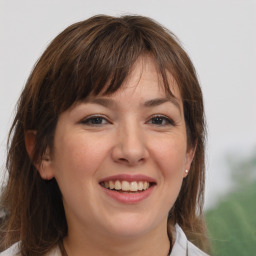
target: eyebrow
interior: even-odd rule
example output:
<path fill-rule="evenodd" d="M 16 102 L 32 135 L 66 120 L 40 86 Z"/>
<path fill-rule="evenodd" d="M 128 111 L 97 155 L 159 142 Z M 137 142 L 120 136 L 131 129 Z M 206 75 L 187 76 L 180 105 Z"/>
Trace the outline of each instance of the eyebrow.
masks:
<path fill-rule="evenodd" d="M 156 106 L 158 106 L 167 102 L 169 102 L 176 106 L 181 113 L 181 108 L 179 103 L 177 99 L 174 97 L 169 97 L 167 98 L 157 98 L 149 100 L 144 102 L 143 105 L 144 106 L 148 108 Z M 114 100 L 106 98 L 90 98 L 86 100 L 86 103 L 93 103 L 101 105 L 108 108 L 113 108 L 116 106 L 116 102 Z"/>
<path fill-rule="evenodd" d="M 158 98 L 146 101 L 144 104 L 145 107 L 151 107 L 158 106 L 167 102 L 170 102 L 176 106 L 179 110 L 181 112 L 180 104 L 179 104 L 178 100 L 174 97 L 171 97 L 167 98 Z"/>
<path fill-rule="evenodd" d="M 112 99 L 100 98 L 88 98 L 90 99 L 86 100 L 86 103 L 93 103 L 101 105 L 108 108 L 113 107 L 115 107 L 116 103 Z"/>

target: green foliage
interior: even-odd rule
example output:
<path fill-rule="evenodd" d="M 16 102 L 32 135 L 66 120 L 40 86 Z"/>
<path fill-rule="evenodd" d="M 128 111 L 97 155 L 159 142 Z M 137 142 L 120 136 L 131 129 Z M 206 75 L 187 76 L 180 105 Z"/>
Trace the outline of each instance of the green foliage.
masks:
<path fill-rule="evenodd" d="M 236 165 L 244 168 L 242 173 L 241 167 L 236 169 L 240 171 L 235 171 L 234 177 L 237 184 L 237 189 L 231 193 L 224 199 L 223 198 L 216 208 L 208 211 L 206 214 L 206 220 L 209 232 L 209 235 L 212 247 L 212 256 L 256 256 L 256 183 L 255 179 L 248 180 L 246 177 L 250 176 L 252 179 L 252 170 L 256 171 L 256 157 Z"/>

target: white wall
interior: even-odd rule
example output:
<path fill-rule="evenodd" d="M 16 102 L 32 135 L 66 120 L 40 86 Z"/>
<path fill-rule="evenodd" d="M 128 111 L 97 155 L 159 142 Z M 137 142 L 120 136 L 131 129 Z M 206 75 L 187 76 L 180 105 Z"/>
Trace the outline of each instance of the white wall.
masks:
<path fill-rule="evenodd" d="M 72 23 L 88 18 L 92 15 L 101 13 L 113 15 L 128 14 L 139 14 L 152 17 L 170 29 L 180 38 L 192 59 L 197 69 L 205 97 L 206 115 L 208 120 L 209 140 L 208 147 L 207 188 L 206 205 L 210 206 L 218 196 L 229 188 L 230 177 L 224 161 L 227 153 L 234 152 L 242 155 L 256 146 L 256 105 L 255 101 L 256 85 L 256 25 L 256 0 L 187 0 L 160 0 L 156 1 L 144 0 L 131 0 L 127 1 L 113 0 L 104 1 L 96 0 L 8 0 L 0 0 L 0 166 L 4 172 L 5 146 L 8 130 L 12 120 L 15 103 L 35 62 L 47 45 L 59 32 Z"/>

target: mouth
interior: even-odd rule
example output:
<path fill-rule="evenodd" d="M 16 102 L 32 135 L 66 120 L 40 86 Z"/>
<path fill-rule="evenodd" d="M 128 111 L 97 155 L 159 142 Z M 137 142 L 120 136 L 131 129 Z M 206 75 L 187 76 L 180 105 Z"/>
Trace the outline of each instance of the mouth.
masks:
<path fill-rule="evenodd" d="M 117 180 L 110 180 L 108 181 L 103 181 L 99 183 L 101 186 L 109 190 L 115 191 L 121 193 L 139 193 L 143 192 L 147 190 L 156 184 L 155 182 L 143 181 L 144 180 L 139 181 L 135 181 L 121 180 L 123 181 Z"/>
<path fill-rule="evenodd" d="M 157 183 L 155 179 L 148 176 L 143 175 L 139 174 L 135 175 L 125 174 L 117 174 L 119 175 L 109 176 L 99 180 L 99 184 L 107 196 L 119 202 L 119 203 L 131 205 L 140 203 L 150 197 L 150 195 L 154 193 Z"/>

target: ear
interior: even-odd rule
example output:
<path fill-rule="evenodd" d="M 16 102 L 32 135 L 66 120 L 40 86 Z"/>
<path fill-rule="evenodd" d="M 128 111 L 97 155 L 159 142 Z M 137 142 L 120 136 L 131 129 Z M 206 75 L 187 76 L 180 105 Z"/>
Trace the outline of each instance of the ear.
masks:
<path fill-rule="evenodd" d="M 53 178 L 54 176 L 52 172 L 51 166 L 52 162 L 51 163 L 50 151 L 48 147 L 41 159 L 34 161 L 33 156 L 34 156 L 34 152 L 36 137 L 37 132 L 34 130 L 29 130 L 25 132 L 25 144 L 26 150 L 30 158 L 33 162 L 34 167 L 35 166 L 39 173 L 42 179 L 49 180 Z"/>
<path fill-rule="evenodd" d="M 185 168 L 183 176 L 184 178 L 188 175 L 190 168 L 192 162 L 196 151 L 196 147 L 197 147 L 196 145 L 193 147 L 188 148 L 186 155 L 185 164 Z"/>

